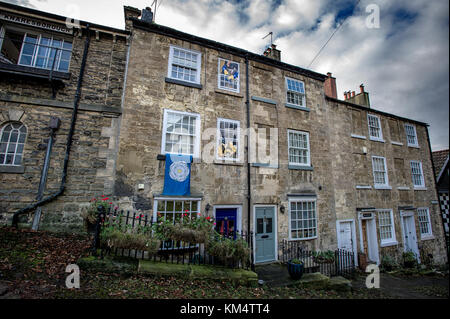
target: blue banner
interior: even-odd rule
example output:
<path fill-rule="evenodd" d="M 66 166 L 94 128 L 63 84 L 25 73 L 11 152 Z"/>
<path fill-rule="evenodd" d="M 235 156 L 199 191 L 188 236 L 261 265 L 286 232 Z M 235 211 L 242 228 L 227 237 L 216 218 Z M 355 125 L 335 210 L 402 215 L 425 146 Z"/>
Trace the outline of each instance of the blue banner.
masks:
<path fill-rule="evenodd" d="M 166 154 L 165 174 L 163 195 L 190 196 L 190 177 L 192 156 L 188 155 L 170 154 Z"/>

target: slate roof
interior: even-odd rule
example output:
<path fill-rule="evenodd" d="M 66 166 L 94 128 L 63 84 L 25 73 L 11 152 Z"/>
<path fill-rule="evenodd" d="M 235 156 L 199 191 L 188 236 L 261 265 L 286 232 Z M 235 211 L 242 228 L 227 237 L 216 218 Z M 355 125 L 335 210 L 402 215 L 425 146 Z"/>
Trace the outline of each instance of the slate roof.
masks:
<path fill-rule="evenodd" d="M 447 150 L 443 150 L 432 152 L 433 164 L 434 162 L 435 169 L 436 179 L 446 161 L 449 156 L 449 149 L 445 149 Z"/>

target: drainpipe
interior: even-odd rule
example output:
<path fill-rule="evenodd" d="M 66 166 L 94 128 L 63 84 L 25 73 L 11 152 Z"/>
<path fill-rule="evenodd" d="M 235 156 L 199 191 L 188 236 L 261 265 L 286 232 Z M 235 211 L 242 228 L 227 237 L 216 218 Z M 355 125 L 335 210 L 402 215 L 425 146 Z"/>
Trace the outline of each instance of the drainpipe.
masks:
<path fill-rule="evenodd" d="M 433 163 L 431 144 L 429 135 L 428 126 L 425 126 L 426 130 L 427 140 L 429 148 L 430 160 L 431 160 L 433 175 L 433 182 L 435 189 L 437 197 L 438 205 L 438 210 L 441 218 L 443 230 L 444 238 L 445 238 L 445 232 L 445 227 L 441 207 L 439 194 L 436 182 L 436 178 L 434 162 Z M 445 239 L 445 243 L 447 250 L 446 248 L 447 258 L 447 262 L 448 264 L 449 250 L 448 241 Z"/>
<path fill-rule="evenodd" d="M 55 134 L 60 125 L 60 119 L 55 117 L 51 117 L 50 123 L 51 133 L 49 141 L 48 140 L 47 150 L 41 175 L 37 198 L 35 199 L 38 201 L 42 200 L 46 184 L 48 172 L 50 161 L 50 157 L 55 137 Z M 38 230 L 42 209 L 42 207 L 38 207 L 34 215 L 32 226 L 32 230 Z"/>
<path fill-rule="evenodd" d="M 66 149 L 64 164 L 63 170 L 61 178 L 61 182 L 59 191 L 47 197 L 42 199 L 37 202 L 26 207 L 14 213 L 12 220 L 12 226 L 17 228 L 18 222 L 18 216 L 33 210 L 45 204 L 54 200 L 64 192 L 65 188 L 70 153 L 77 115 L 78 108 L 81 95 L 81 90 L 86 63 L 88 51 L 90 43 L 90 39 L 89 24 L 86 24 L 86 37 L 83 55 L 78 79 L 76 92 L 75 94 L 74 103 L 71 121 L 69 133 L 67 138 Z"/>
<path fill-rule="evenodd" d="M 248 234 L 250 234 L 251 204 L 251 189 L 250 154 L 250 136 L 249 138 L 250 130 L 250 110 L 249 87 L 249 64 L 248 55 L 245 56 L 246 76 L 246 100 L 245 105 L 246 103 L 247 126 L 247 203 L 248 207 L 247 226 Z"/>

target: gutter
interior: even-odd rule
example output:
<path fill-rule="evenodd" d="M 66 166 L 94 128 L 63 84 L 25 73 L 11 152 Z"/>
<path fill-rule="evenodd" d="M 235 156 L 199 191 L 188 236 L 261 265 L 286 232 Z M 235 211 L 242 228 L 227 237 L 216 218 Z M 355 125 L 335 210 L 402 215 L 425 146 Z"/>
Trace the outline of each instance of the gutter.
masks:
<path fill-rule="evenodd" d="M 18 222 L 18 216 L 33 210 L 47 203 L 52 201 L 61 195 L 64 191 L 66 182 L 70 153 L 75 126 L 77 117 L 77 113 L 80 99 L 81 95 L 81 90 L 86 63 L 90 42 L 90 32 L 89 25 L 87 25 L 86 30 L 86 37 L 85 44 L 80 71 L 77 84 L 71 121 L 69 133 L 67 139 L 66 150 L 63 170 L 61 178 L 61 182 L 59 191 L 49 196 L 14 213 L 12 220 L 12 226 L 17 228 Z"/>
<path fill-rule="evenodd" d="M 249 61 L 247 56 L 245 56 L 246 78 L 246 100 L 245 105 L 246 103 L 247 126 L 247 204 L 248 208 L 247 223 L 247 230 L 250 235 L 250 229 L 251 222 L 250 224 L 251 214 L 251 179 L 250 156 L 250 136 L 249 138 L 250 132 L 250 105 L 249 82 Z"/>

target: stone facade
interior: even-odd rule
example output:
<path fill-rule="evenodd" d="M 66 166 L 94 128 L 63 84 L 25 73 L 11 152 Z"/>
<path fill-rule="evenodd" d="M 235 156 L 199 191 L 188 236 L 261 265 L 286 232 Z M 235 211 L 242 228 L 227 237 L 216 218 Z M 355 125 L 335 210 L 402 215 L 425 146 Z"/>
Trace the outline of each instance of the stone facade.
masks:
<path fill-rule="evenodd" d="M 41 220 L 40 229 L 75 231 L 81 229 L 80 209 L 88 204 L 93 196 L 112 193 L 115 169 L 116 143 L 118 138 L 127 50 L 127 32 L 91 25 L 89 50 L 87 57 L 77 118 L 70 155 L 65 193 L 54 201 L 44 206 Z M 85 23 L 81 21 L 80 28 L 74 28 L 72 34 L 61 34 L 0 20 L 0 27 L 6 29 L 11 28 L 48 36 L 61 37 L 72 42 L 73 47 L 68 71 L 57 84 L 54 97 L 51 84 L 48 80 L 33 77 L 33 68 L 28 68 L 19 76 L 4 69 L 10 65 L 0 65 L 0 125 L 2 129 L 10 122 L 22 123 L 27 129 L 22 163 L 11 170 L 11 166 L 4 165 L 0 166 L 0 223 L 11 223 L 12 213 L 36 201 L 40 178 L 50 134 L 49 122 L 51 117 L 59 117 L 61 124 L 55 135 L 44 197 L 57 192 L 60 186 L 67 141 L 87 32 Z M 11 14 L 41 22 L 64 26 L 65 18 L 2 3 L 1 8 L 2 13 Z M 33 213 L 21 217 L 21 222 L 25 223 L 30 222 Z"/>
<path fill-rule="evenodd" d="M 298 240 L 297 235 L 309 233 L 299 240 L 304 247 L 316 250 L 333 250 L 343 246 L 343 222 L 350 222 L 352 250 L 367 253 L 367 240 L 376 250 L 376 257 L 370 256 L 372 261 L 380 262 L 383 255 L 389 254 L 399 259 L 404 249 L 402 216 L 413 216 L 419 250 L 424 257 L 431 253 L 436 263 L 446 262 L 443 238 L 431 163 L 426 124 L 383 113 L 351 102 L 336 100 L 335 83 L 330 83 L 331 74 L 324 75 L 280 62 L 278 54 L 272 57 L 259 55 L 140 20 L 140 10 L 125 6 L 125 32 L 96 26 L 92 36 L 70 160 L 66 192 L 56 200 L 44 206 L 41 228 L 75 230 L 81 227 L 80 211 L 94 195 L 106 194 L 123 209 L 138 210 L 156 217 L 156 212 L 169 211 L 169 201 L 175 201 L 170 210 L 181 212 L 181 205 L 190 205 L 190 200 L 201 202 L 197 212 L 214 217 L 217 209 L 229 207 L 236 209 L 238 231 L 257 231 L 256 210 L 261 207 L 273 207 L 274 261 L 282 251 L 276 247 L 281 240 Z M 51 115 L 62 119 L 52 154 L 46 194 L 54 193 L 58 188 L 86 31 L 73 37 L 73 54 L 68 78 L 61 79 L 64 88 L 58 88 L 53 99 L 51 85 L 26 78 L 2 79 L 0 98 L 0 123 L 2 127 L 11 121 L 24 123 L 28 131 L 21 173 L 0 167 L 1 222 L 7 222 L 11 213 L 35 201 L 49 133 L 48 122 Z M 191 166 L 191 196 L 179 197 L 162 195 L 165 175 L 166 127 L 165 120 L 169 110 L 195 118 L 201 130 L 192 139 L 200 141 Z M 169 72 L 172 47 L 196 53 L 199 82 L 187 82 L 174 79 Z M 239 125 L 239 135 L 236 139 L 237 159 L 233 161 L 218 159 L 218 119 L 230 120 Z M 219 87 L 220 63 L 224 59 L 239 65 L 239 90 L 230 91 Z M 307 147 L 308 163 L 304 165 L 291 165 L 289 141 L 291 131 L 308 138 Z M 386 245 L 380 239 L 379 209 L 392 210 L 395 240 Z M 371 156 L 385 157 L 389 186 L 384 189 L 375 189 Z M 287 103 L 287 79 L 303 82 L 306 104 L 296 105 Z M 429 208 L 433 236 L 423 240 L 416 208 Z M 384 142 L 369 140 L 367 113 L 379 116 Z M 421 190 L 413 189 L 410 160 L 421 161 L 425 185 Z M 312 221 L 292 222 L 293 206 L 308 201 L 303 215 L 315 210 L 315 226 Z M 403 124 L 412 123 L 416 129 L 419 147 L 408 147 Z M 315 232 L 295 232 L 293 228 L 314 228 Z M 363 101 L 370 102 L 365 92 Z M 268 154 L 271 160 L 262 158 Z"/>

